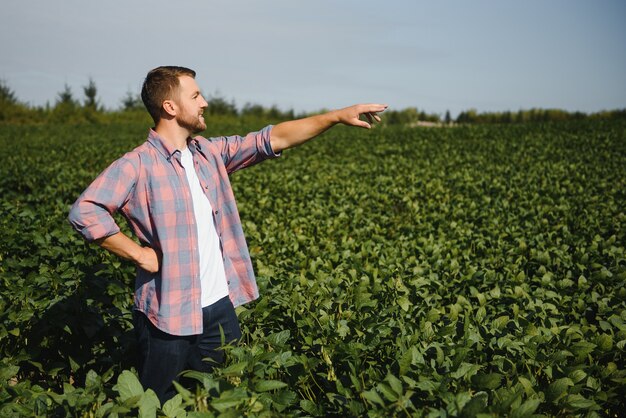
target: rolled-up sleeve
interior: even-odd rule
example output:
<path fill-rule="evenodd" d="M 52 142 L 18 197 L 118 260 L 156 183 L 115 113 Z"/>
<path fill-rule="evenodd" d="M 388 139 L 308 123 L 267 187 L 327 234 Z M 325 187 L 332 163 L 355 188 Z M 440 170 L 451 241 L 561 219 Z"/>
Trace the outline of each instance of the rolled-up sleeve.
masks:
<path fill-rule="evenodd" d="M 214 138 L 211 140 L 216 142 L 220 148 L 221 155 L 228 173 L 231 173 L 240 169 L 248 167 L 267 159 L 277 157 L 281 155 L 280 153 L 275 153 L 271 147 L 270 136 L 273 125 L 270 125 L 257 132 L 250 133 L 245 136 L 238 136 L 238 135 Z"/>
<path fill-rule="evenodd" d="M 113 163 L 98 176 L 79 197 L 71 207 L 68 219 L 73 228 L 83 236 L 89 242 L 112 235 L 121 230 L 111 215 L 127 203 L 136 183 L 137 170 L 129 160 L 122 158 Z"/>

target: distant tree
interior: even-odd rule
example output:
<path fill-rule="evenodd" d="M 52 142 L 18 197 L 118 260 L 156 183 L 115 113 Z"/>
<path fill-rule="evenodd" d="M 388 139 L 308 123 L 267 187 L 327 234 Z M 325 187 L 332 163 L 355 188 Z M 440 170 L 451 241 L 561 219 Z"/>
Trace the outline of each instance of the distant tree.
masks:
<path fill-rule="evenodd" d="M 452 121 L 451 117 L 450 112 L 449 110 L 446 110 L 445 117 L 444 116 L 444 121 L 446 125 L 450 125 Z"/>
<path fill-rule="evenodd" d="M 276 105 L 272 105 L 268 111 L 267 114 L 268 117 L 272 119 L 279 119 L 282 117 L 282 113 Z"/>
<path fill-rule="evenodd" d="M 207 112 L 210 115 L 224 115 L 237 116 L 238 113 L 234 101 L 229 102 L 218 93 L 220 92 L 216 92 L 215 95 L 208 97 L 207 102 L 208 103 Z"/>
<path fill-rule="evenodd" d="M 0 102 L 8 104 L 17 104 L 18 100 L 14 92 L 8 85 L 6 81 L 0 78 Z"/>
<path fill-rule="evenodd" d="M 282 115 L 284 119 L 291 120 L 295 119 L 296 117 L 295 113 L 293 109 L 289 109 L 288 111 L 282 112 Z"/>
<path fill-rule="evenodd" d="M 135 110 L 144 109 L 144 105 L 142 100 L 139 94 L 133 94 L 132 92 L 128 91 L 125 96 L 122 100 L 122 105 L 124 110 Z"/>
<path fill-rule="evenodd" d="M 84 106 L 93 110 L 97 110 L 98 106 L 97 101 L 97 88 L 95 83 L 93 79 L 89 77 L 89 81 L 87 85 L 83 87 L 85 97 Z"/>
<path fill-rule="evenodd" d="M 75 105 L 76 103 L 73 97 L 73 94 L 69 85 L 65 84 L 64 86 L 64 90 L 58 93 L 57 101 L 57 105 L 63 104 L 66 105 Z"/>
<path fill-rule="evenodd" d="M 20 102 L 12 89 L 8 85 L 6 81 L 0 79 L 0 121 L 7 121 L 20 122 L 32 120 L 35 113 L 26 105 Z"/>
<path fill-rule="evenodd" d="M 263 106 L 259 104 L 256 104 L 248 102 L 242 107 L 241 114 L 242 116 L 246 116 L 263 117 L 265 114 L 265 110 Z"/>
<path fill-rule="evenodd" d="M 84 121 L 83 115 L 78 111 L 79 103 L 75 98 L 69 85 L 65 84 L 63 90 L 57 94 L 57 100 L 49 116 L 50 116 L 49 120 L 56 123 L 66 123 L 71 122 Z"/>
<path fill-rule="evenodd" d="M 477 122 L 477 111 L 474 109 L 470 109 L 467 111 L 461 112 L 457 117 L 457 122 L 460 123 L 472 123 Z"/>

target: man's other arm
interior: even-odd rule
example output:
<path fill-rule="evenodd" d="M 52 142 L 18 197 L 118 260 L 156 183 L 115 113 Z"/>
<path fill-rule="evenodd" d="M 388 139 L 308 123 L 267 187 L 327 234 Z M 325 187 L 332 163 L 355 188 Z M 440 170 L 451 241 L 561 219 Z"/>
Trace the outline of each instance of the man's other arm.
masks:
<path fill-rule="evenodd" d="M 160 262 L 159 257 L 155 250 L 149 247 L 142 247 L 122 232 L 117 233 L 94 241 L 98 245 L 120 257 L 131 261 L 141 268 L 151 273 L 158 272 Z"/>
<path fill-rule="evenodd" d="M 387 105 L 381 104 L 360 104 L 322 114 L 296 120 L 280 123 L 272 128 L 270 140 L 273 152 L 278 153 L 285 149 L 291 148 L 299 145 L 319 135 L 335 125 L 340 123 L 344 125 L 362 127 L 370 130 L 373 121 L 380 122 L 380 117 L 376 114 L 383 111 L 387 108 Z M 363 115 L 369 122 L 359 119 Z"/>
<path fill-rule="evenodd" d="M 137 176 L 137 170 L 129 160 L 119 159 L 112 164 L 95 179 L 81 195 L 72 206 L 69 213 L 68 219 L 73 228 L 78 232 L 89 242 L 93 242 L 121 257 L 132 261 L 140 267 L 150 272 L 156 272 L 159 268 L 159 257 L 153 249 L 140 246 L 129 237 L 121 232 L 112 215 L 116 211 L 126 203 L 134 187 Z"/>

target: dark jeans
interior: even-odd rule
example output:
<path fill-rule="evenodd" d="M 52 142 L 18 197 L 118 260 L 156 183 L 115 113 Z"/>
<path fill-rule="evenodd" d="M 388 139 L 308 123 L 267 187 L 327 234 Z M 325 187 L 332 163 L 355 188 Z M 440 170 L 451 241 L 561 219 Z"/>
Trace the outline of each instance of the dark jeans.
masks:
<path fill-rule="evenodd" d="M 203 331 L 202 335 L 184 336 L 177 336 L 166 333 L 156 328 L 142 312 L 133 311 L 134 326 L 138 344 L 138 369 L 139 377 L 144 389 L 150 388 L 155 391 L 162 404 L 177 393 L 171 381 L 176 380 L 181 372 L 188 369 L 206 372 L 211 371 L 216 364 L 222 364 L 225 360 L 224 351 L 219 349 L 221 344 L 220 324 L 223 331 L 226 343 L 233 342 L 240 339 L 241 333 L 238 320 L 232 304 L 227 296 L 209 306 L 203 308 Z"/>

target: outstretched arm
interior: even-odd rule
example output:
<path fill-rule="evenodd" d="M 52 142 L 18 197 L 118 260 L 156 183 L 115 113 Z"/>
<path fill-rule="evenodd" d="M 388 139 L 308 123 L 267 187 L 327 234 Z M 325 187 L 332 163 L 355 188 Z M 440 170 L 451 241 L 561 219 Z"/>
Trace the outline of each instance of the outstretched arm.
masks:
<path fill-rule="evenodd" d="M 322 114 L 301 119 L 280 123 L 273 127 L 270 140 L 273 151 L 277 153 L 285 149 L 291 148 L 301 144 L 319 135 L 338 123 L 370 129 L 373 122 L 380 122 L 380 117 L 376 114 L 383 111 L 387 108 L 387 105 L 381 104 L 360 104 Z M 360 119 L 361 114 L 367 118 L 368 122 Z"/>

